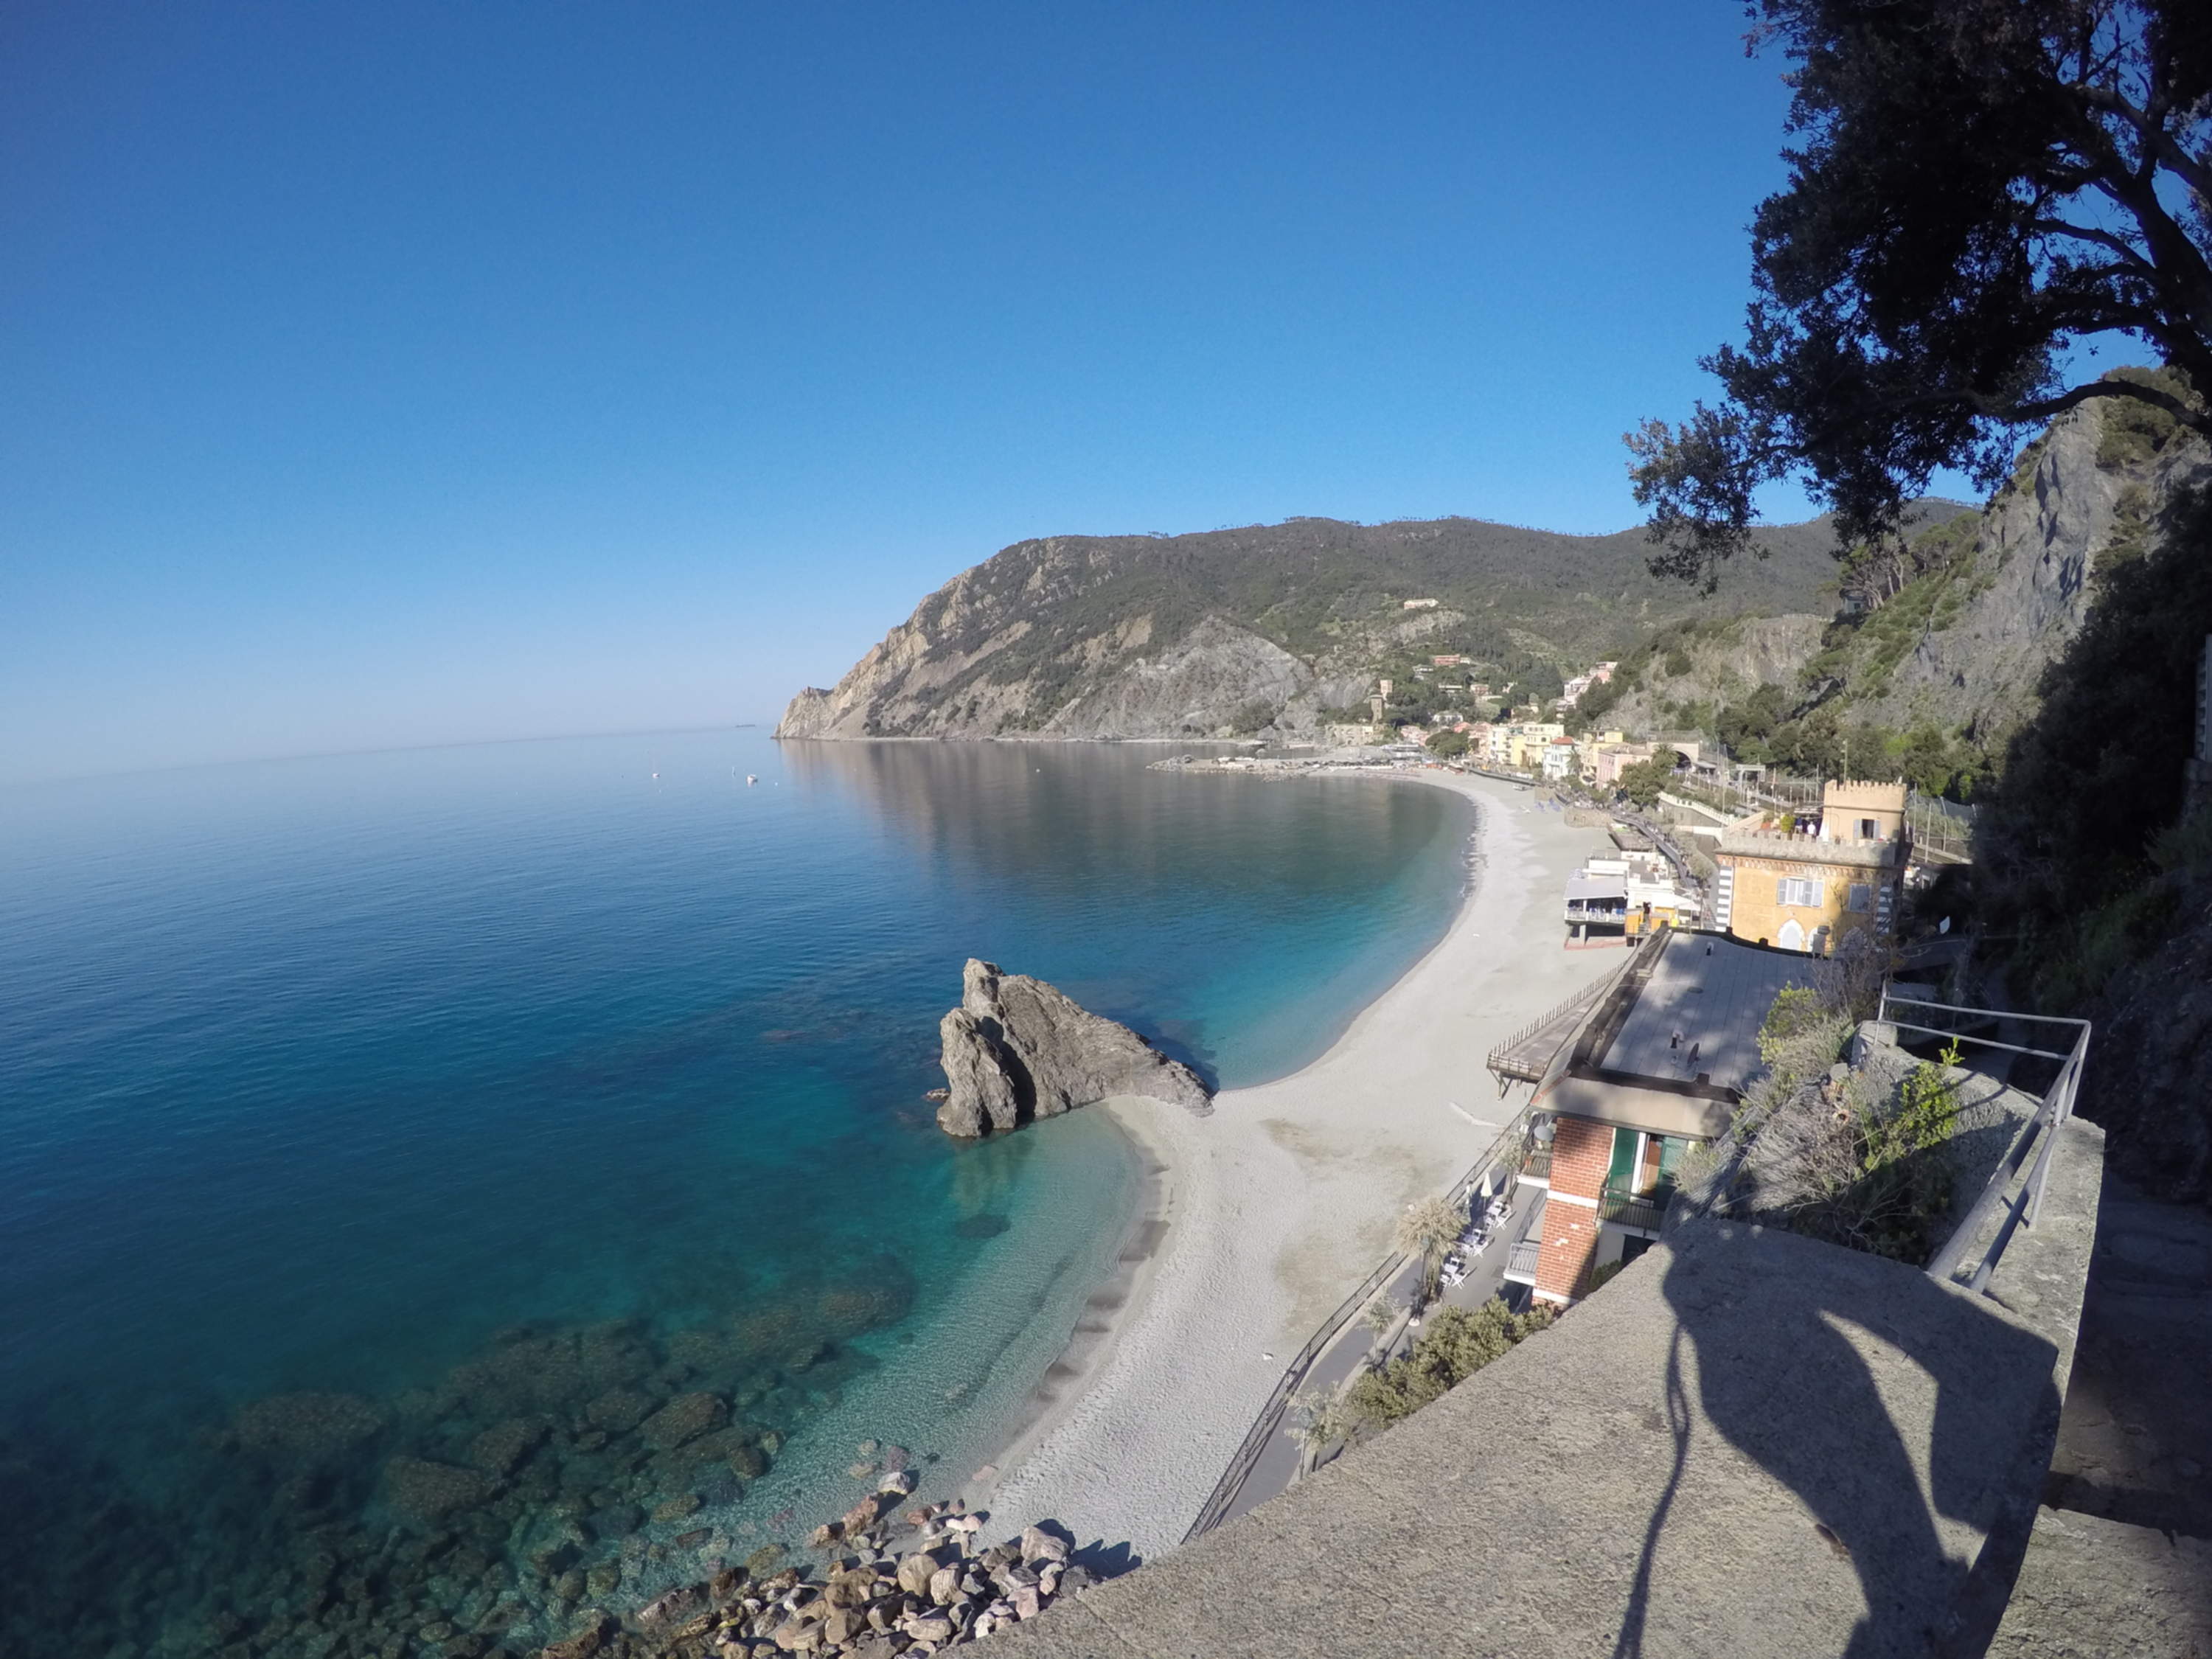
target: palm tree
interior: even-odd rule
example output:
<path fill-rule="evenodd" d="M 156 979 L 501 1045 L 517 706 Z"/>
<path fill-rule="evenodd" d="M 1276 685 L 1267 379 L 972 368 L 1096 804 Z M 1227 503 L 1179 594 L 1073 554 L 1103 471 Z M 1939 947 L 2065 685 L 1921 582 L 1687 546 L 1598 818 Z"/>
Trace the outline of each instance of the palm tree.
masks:
<path fill-rule="evenodd" d="M 1420 1302 L 1422 1306 L 1435 1299 L 1443 1255 L 1462 1230 L 1466 1218 L 1458 1206 L 1444 1197 L 1432 1197 L 1415 1201 L 1399 1218 L 1395 1228 L 1395 1249 L 1405 1254 L 1419 1255 L 1424 1262 Z"/>
<path fill-rule="evenodd" d="M 1358 1423 L 1346 1410 L 1340 1389 L 1324 1387 L 1293 1395 L 1288 1403 L 1289 1434 L 1299 1449 L 1300 1455 L 1293 1478 L 1294 1482 L 1312 1471 L 1331 1448 L 1349 1438 Z"/>

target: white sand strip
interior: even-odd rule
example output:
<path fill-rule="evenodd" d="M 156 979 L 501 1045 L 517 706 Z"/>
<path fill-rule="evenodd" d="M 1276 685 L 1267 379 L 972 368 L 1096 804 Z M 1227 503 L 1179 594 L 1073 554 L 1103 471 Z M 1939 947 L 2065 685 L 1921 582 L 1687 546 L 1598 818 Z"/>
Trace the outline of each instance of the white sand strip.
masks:
<path fill-rule="evenodd" d="M 1109 1336 L 1087 1345 L 1080 1370 L 999 1462 L 995 1490 L 974 1494 L 1011 1524 L 1055 1516 L 1084 1542 L 1127 1543 L 1145 1557 L 1179 1542 L 1293 1353 L 1387 1252 L 1395 1218 L 1414 1199 L 1443 1190 L 1480 1158 L 1497 1132 L 1468 1121 L 1510 1116 L 1483 1062 L 1491 1046 L 1622 961 L 1618 950 L 1566 951 L 1561 908 L 1565 876 L 1606 839 L 1536 807 L 1528 791 L 1459 775 L 1425 772 L 1395 777 L 1462 791 L 1479 802 L 1482 874 L 1444 939 L 1356 1019 L 1329 1052 L 1301 1072 L 1264 1086 L 1223 1092 L 1207 1120 L 1142 1098 L 1106 1103 L 1159 1166 L 1159 1248 L 1136 1274 Z M 1223 779 L 1193 787 L 1298 787 L 1297 781 Z"/>

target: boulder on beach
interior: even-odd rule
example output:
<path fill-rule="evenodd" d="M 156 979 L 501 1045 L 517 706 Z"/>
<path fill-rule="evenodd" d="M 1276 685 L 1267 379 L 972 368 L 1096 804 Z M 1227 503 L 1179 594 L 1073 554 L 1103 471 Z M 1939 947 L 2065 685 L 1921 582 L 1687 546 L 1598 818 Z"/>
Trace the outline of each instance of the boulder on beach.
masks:
<path fill-rule="evenodd" d="M 1008 975 L 994 963 L 971 958 L 964 967 L 963 1003 L 946 1015 L 940 1025 L 942 1062 L 950 1089 L 937 1115 L 940 1128 L 959 1138 L 975 1138 L 1117 1095 L 1144 1096 L 1205 1115 L 1212 1111 L 1211 1092 L 1190 1068 L 1161 1054 L 1130 1028 L 1085 1010 L 1049 984 L 1023 975 Z"/>

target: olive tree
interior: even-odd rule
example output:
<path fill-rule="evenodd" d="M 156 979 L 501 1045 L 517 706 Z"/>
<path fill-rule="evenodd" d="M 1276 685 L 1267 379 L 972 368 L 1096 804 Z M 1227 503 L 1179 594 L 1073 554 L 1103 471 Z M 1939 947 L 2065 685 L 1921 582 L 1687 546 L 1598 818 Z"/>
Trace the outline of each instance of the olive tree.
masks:
<path fill-rule="evenodd" d="M 2201 0 L 1752 0 L 1747 50 L 1778 50 L 1792 64 L 1788 185 L 1759 206 L 1752 231 L 1753 289 L 1744 339 L 1704 359 L 1723 396 L 1677 424 L 1652 419 L 1628 436 L 1636 499 L 1649 510 L 1654 571 L 1715 586 L 1722 562 L 1752 544 L 1756 489 L 1795 476 L 1835 511 L 1839 548 L 1893 542 L 1905 510 L 1939 468 L 1962 468 L 1985 489 L 2004 477 L 2021 428 L 2096 399 L 2154 410 L 2208 437 L 2212 431 L 2212 6 Z M 2137 343 L 2165 366 L 2160 373 L 2096 375 L 2073 368 L 2076 344 L 2118 337 Z"/>

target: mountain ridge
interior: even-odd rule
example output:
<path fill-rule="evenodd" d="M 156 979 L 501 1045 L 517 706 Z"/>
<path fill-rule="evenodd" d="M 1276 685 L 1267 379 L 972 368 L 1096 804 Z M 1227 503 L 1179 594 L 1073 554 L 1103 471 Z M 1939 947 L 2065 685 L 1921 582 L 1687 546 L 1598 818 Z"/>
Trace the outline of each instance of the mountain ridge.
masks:
<path fill-rule="evenodd" d="M 793 698 L 775 731 L 778 738 L 1112 738 L 1207 737 L 1267 730 L 1285 736 L 1312 733 L 1333 710 L 1364 695 L 1378 657 L 1417 647 L 1542 679 L 1632 642 L 1672 618 L 1832 609 L 1838 574 L 1826 517 L 1760 530 L 1765 558 L 1740 560 L 1717 600 L 1647 570 L 1650 545 L 1641 528 L 1580 537 L 1462 517 L 1365 525 L 1316 516 L 1178 536 L 1056 536 L 1018 541 L 943 584 L 830 689 L 809 687 Z"/>

